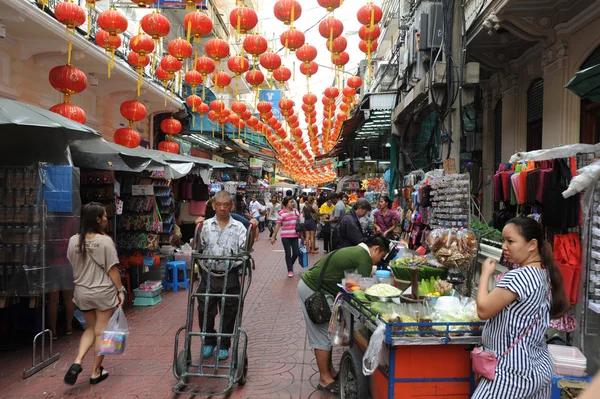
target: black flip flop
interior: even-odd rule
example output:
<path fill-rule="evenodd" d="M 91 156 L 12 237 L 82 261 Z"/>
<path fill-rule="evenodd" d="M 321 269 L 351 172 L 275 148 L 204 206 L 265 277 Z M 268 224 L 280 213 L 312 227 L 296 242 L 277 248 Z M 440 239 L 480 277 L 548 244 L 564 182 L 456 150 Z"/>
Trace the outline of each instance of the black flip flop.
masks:
<path fill-rule="evenodd" d="M 100 373 L 99 377 L 95 378 L 91 378 L 90 376 L 90 384 L 97 384 L 105 380 L 109 376 L 108 372 L 106 373 L 104 373 L 104 369 L 101 365 L 100 368 Z"/>
<path fill-rule="evenodd" d="M 335 381 L 324 387 L 322 385 L 318 384 L 317 386 L 317 390 L 323 391 L 327 392 L 331 394 L 337 395 L 340 393 L 339 386 L 339 382 Z"/>
<path fill-rule="evenodd" d="M 73 363 L 75 364 L 72 364 L 67 372 L 64 377 L 64 382 L 69 385 L 73 385 L 76 383 L 78 376 L 82 371 L 82 369 L 81 365 L 77 364 Z"/>

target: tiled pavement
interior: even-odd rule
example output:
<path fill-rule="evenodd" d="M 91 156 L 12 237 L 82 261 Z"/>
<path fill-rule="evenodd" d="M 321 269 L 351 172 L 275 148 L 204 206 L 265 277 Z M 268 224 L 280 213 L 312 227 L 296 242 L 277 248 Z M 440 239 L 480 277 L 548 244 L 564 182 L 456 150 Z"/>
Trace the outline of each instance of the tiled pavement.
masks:
<path fill-rule="evenodd" d="M 75 356 L 81 331 L 77 331 L 71 336 L 64 336 L 55 341 L 55 349 L 61 353 L 61 359 L 28 379 L 21 380 L 21 371 L 31 365 L 31 347 L 26 347 L 14 352 L 0 352 L 0 398 L 84 398 L 164 398 L 175 397 L 170 390 L 177 381 L 173 375 L 172 368 L 175 331 L 185 324 L 187 297 L 187 291 L 175 293 L 163 293 L 163 302 L 152 307 L 137 307 L 127 313 L 130 335 L 127 350 L 122 356 L 106 356 L 104 365 L 110 376 L 106 381 L 94 386 L 88 383 L 92 356 L 88 354 L 77 384 L 72 387 L 63 384 L 62 378 Z M 266 399 L 271 398 L 309 399 L 331 398 L 328 394 L 316 390 L 318 379 L 314 357 L 306 338 L 304 323 L 297 297 L 296 289 L 301 269 L 296 263 L 296 277 L 291 279 L 287 277 L 283 253 L 280 242 L 271 247 L 267 234 L 263 233 L 255 246 L 254 258 L 256 265 L 251 287 L 245 304 L 243 326 L 249 334 L 248 353 L 249 362 L 248 383 L 243 387 L 234 387 L 231 398 L 247 398 Z M 317 261 L 320 255 L 311 255 L 310 265 Z M 339 361 L 342 351 L 336 350 L 334 357 Z"/>

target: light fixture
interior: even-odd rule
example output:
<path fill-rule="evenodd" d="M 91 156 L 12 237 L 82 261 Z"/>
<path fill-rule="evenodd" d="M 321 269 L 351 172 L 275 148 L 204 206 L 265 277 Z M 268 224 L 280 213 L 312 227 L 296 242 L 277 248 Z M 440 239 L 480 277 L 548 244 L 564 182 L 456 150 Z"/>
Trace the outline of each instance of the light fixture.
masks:
<path fill-rule="evenodd" d="M 388 142 L 386 142 L 385 147 L 389 148 L 390 146 L 391 148 L 391 144 Z"/>

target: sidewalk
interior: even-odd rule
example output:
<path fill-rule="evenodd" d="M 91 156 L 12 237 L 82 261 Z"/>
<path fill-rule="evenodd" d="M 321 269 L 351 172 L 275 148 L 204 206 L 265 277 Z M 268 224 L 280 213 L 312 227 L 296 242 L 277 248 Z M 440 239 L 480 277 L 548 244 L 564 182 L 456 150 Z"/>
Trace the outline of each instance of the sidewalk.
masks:
<path fill-rule="evenodd" d="M 70 388 L 61 381 L 75 356 L 81 331 L 76 330 L 72 336 L 64 336 L 55 341 L 55 351 L 61 352 L 61 359 L 26 380 L 21 379 L 22 370 L 31 366 L 31 346 L 23 348 L 17 352 L 0 352 L 1 369 L 0 374 L 0 398 L 165 398 L 176 397 L 171 392 L 171 388 L 177 381 L 173 375 L 172 369 L 175 331 L 185 323 L 187 291 L 163 293 L 163 301 L 156 306 L 141 308 L 137 307 L 127 313 L 130 330 L 130 336 L 126 353 L 121 356 L 106 356 L 104 366 L 110 375 L 107 380 L 95 386 L 88 384 L 92 356 L 89 352 L 76 385 Z M 246 300 L 243 326 L 249 335 L 248 352 L 249 363 L 248 382 L 244 387 L 234 387 L 231 398 L 246 398 L 265 399 L 269 398 L 312 399 L 328 398 L 333 397 L 316 390 L 318 377 L 315 360 L 306 338 L 303 316 L 299 307 L 296 289 L 301 269 L 296 263 L 296 276 L 292 279 L 287 277 L 283 251 L 280 242 L 271 247 L 267 233 L 263 233 L 255 246 L 254 256 L 256 267 L 249 295 Z M 342 352 L 338 350 L 335 354 L 334 364 L 338 363 Z M 311 255 L 310 265 L 319 259 L 319 255 Z"/>

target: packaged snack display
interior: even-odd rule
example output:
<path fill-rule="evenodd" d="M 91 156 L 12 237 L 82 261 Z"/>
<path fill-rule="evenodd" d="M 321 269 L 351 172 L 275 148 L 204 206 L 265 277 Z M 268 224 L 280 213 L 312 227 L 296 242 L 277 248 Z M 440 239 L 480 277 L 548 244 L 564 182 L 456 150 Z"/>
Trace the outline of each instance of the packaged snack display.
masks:
<path fill-rule="evenodd" d="M 123 354 L 125 350 L 129 332 L 127 321 L 124 312 L 120 306 L 114 313 L 111 318 L 101 337 L 99 355 Z"/>
<path fill-rule="evenodd" d="M 431 251 L 439 262 L 446 267 L 454 267 L 467 268 L 476 253 L 477 245 L 477 239 L 475 235 L 471 230 L 435 229 L 429 235 L 427 239 L 427 243 Z"/>

